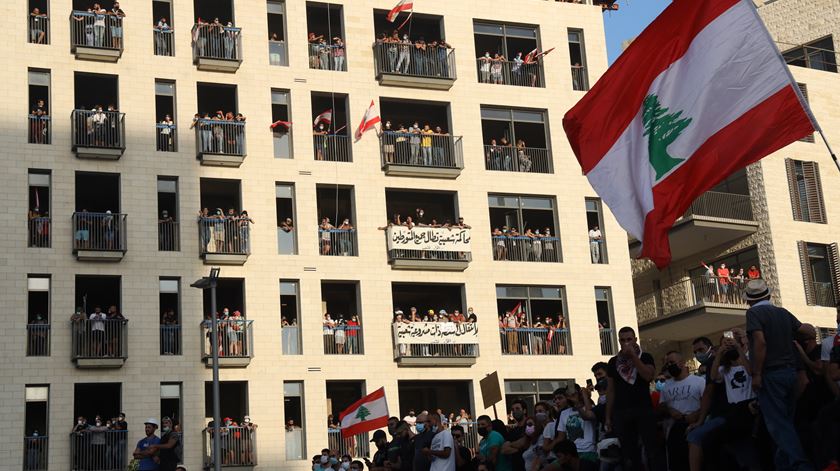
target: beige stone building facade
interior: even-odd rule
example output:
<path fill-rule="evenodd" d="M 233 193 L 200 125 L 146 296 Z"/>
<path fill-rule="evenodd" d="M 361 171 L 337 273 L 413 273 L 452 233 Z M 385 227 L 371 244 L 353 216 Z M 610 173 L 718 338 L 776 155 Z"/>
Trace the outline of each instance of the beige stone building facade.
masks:
<path fill-rule="evenodd" d="M 643 262 L 633 262 L 633 274 L 640 328 L 646 347 L 660 358 L 668 351 L 675 349 L 691 355 L 693 339 L 702 335 L 718 341 L 723 331 L 743 325 L 746 306 L 739 300 L 743 283 L 737 275 L 742 268 L 746 280 L 753 265 L 774 291 L 774 301 L 788 308 L 801 320 L 819 328 L 821 338 L 830 334 L 836 329 L 835 307 L 840 299 L 840 263 L 837 245 L 840 234 L 838 226 L 840 175 L 819 135 L 790 145 L 733 176 L 697 200 L 670 232 L 674 263 L 662 272 Z M 779 1 L 757 3 L 759 13 L 789 64 L 829 142 L 836 148 L 840 139 L 835 122 L 838 115 L 835 90 L 840 82 L 835 51 L 837 1 Z M 724 280 L 719 277 L 722 262 L 729 271 L 729 278 Z M 710 277 L 705 266 L 711 266 L 713 271 Z"/>
<path fill-rule="evenodd" d="M 326 419 L 363 395 L 384 386 L 392 415 L 405 416 L 409 408 L 486 414 L 478 381 L 497 370 L 505 399 L 541 400 L 569 380 L 584 381 L 592 364 L 606 359 L 615 349 L 614 327 L 637 324 L 624 233 L 590 188 L 565 140 L 560 118 L 607 67 L 601 8 L 592 5 L 549 1 L 418 2 L 412 19 L 399 31 L 412 41 L 445 39 L 451 48 L 384 43 L 372 47 L 377 34 L 398 27 L 407 14 L 390 23 L 384 18 L 393 1 L 156 0 L 123 2 L 121 13 L 107 0 L 101 13 L 82 0 L 33 0 L 2 3 L 8 34 L 0 47 L 6 59 L 2 190 L 8 212 L 0 272 L 8 338 L 2 345 L 2 406 L 8 425 L 2 431 L 3 469 L 122 469 L 148 417 L 173 416 L 183 430 L 183 461 L 193 470 L 210 462 L 205 428 L 211 416 L 209 338 L 203 319 L 211 312 L 210 297 L 189 285 L 219 265 L 218 308 L 242 313 L 220 325 L 222 415 L 241 422 L 247 414 L 259 429 L 230 429 L 222 459 L 229 467 L 307 470 L 308 458 L 327 445 L 363 453 L 367 442 L 331 439 Z M 799 283 L 793 243 L 799 231 L 784 210 L 785 193 L 767 191 L 774 239 L 781 283 Z M 475 310 L 475 324 L 436 323 L 393 331 L 394 310 Z M 372 99 L 384 122 L 440 126 L 441 134 L 368 133 L 357 143 L 351 137 Z M 124 411 L 129 431 L 71 433 L 77 416 L 108 419 Z M 817 113 L 829 113 L 832 88 L 822 72 L 802 71 Z M 827 201 L 838 186 L 819 144 L 796 144 L 797 156 L 821 162 Z M 425 227 L 383 229 L 395 213 L 412 218 L 423 207 Z M 781 155 L 767 161 L 766 181 L 784 189 Z M 541 237 L 491 237 L 493 228 L 539 229 Z M 499 314 L 524 311 L 527 320 L 500 334 Z M 536 64 L 517 64 L 515 54 L 557 48 Z M 809 240 L 828 242 L 830 226 L 807 225 Z M 247 211 L 250 219 L 214 219 L 215 208 Z M 90 318 L 97 308 L 114 307 L 128 320 Z M 246 121 L 211 119 L 218 111 L 244 114 Z M 787 289 L 784 298 L 803 304 L 801 290 Z M 431 228 L 432 219 L 456 227 L 460 216 L 469 227 Z M 328 44 L 307 43 L 308 32 L 324 37 Z M 505 55 L 507 60 L 476 60 L 485 53 Z M 324 132 L 313 136 L 312 125 L 320 114 Z M 589 232 L 597 225 L 602 237 L 592 245 Z M 840 217 L 829 202 L 829 221 Z M 809 308 L 815 319 L 827 309 Z M 337 324 L 323 324 L 326 311 Z"/>

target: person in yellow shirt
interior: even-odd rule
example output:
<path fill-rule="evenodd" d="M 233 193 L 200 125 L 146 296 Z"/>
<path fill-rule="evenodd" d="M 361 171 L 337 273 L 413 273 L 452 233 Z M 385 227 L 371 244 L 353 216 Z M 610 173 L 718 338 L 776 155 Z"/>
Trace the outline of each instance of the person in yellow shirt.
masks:
<path fill-rule="evenodd" d="M 421 152 L 424 164 L 427 166 L 431 166 L 432 162 L 432 136 L 435 132 L 430 128 L 429 124 L 425 124 L 421 132 L 423 134 L 421 142 Z"/>

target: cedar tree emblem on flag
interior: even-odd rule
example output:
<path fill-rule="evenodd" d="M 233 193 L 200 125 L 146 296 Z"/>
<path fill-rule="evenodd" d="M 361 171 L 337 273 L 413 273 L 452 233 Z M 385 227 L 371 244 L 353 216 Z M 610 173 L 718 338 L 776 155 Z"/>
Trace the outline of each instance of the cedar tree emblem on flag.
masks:
<path fill-rule="evenodd" d="M 668 154 L 667 147 L 676 140 L 683 131 L 691 122 L 691 118 L 680 119 L 682 111 L 668 114 L 668 109 L 662 107 L 656 95 L 648 95 L 643 102 L 643 111 L 644 135 L 648 137 L 649 160 L 656 173 L 656 179 L 658 180 L 672 169 L 684 161 L 685 159 L 672 157 Z"/>

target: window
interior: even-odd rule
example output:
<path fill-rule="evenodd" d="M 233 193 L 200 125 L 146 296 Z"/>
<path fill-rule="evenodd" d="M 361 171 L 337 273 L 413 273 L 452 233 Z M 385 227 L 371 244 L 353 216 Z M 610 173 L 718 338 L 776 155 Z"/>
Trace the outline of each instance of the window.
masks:
<path fill-rule="evenodd" d="M 836 300 L 840 299 L 840 258 L 837 242 L 828 245 L 799 241 L 798 245 L 807 305 L 813 305 L 831 307 L 836 307 Z"/>
<path fill-rule="evenodd" d="M 49 25 L 49 4 L 48 0 L 28 0 L 28 42 L 34 44 L 50 44 L 49 35 L 50 30 Z"/>
<path fill-rule="evenodd" d="M 176 116 L 175 112 L 176 108 L 175 103 L 175 81 L 155 80 L 155 87 L 156 119 L 157 150 L 164 152 L 177 152 Z"/>
<path fill-rule="evenodd" d="M 169 177 L 159 176 L 157 180 L 158 216 L 158 243 L 159 251 L 180 251 L 180 238 L 178 204 L 178 177 Z"/>
<path fill-rule="evenodd" d="M 161 314 L 160 323 L 160 355 L 182 355 L 182 334 L 180 312 L 180 278 L 171 278 L 161 277 L 159 280 L 159 306 Z"/>
<path fill-rule="evenodd" d="M 837 67 L 836 54 L 834 49 L 833 36 L 828 36 L 806 44 L 783 52 L 783 56 L 788 64 L 796 66 L 837 73 Z"/>
<path fill-rule="evenodd" d="M 269 44 L 269 60 L 271 65 L 284 66 L 288 66 L 288 57 L 286 43 L 286 20 L 285 1 L 281 0 L 267 0 Z"/>
<path fill-rule="evenodd" d="M 494 260 L 502 260 L 526 262 L 562 262 L 562 254 L 555 209 L 556 203 L 554 197 L 507 195 L 497 195 L 489 194 L 488 199 Z"/>
<path fill-rule="evenodd" d="M 119 77 L 115 75 L 75 72 L 74 79 L 74 110 L 72 114 L 72 145 L 78 156 L 103 158 L 99 154 L 103 153 L 114 156 L 121 155 L 121 150 L 125 149 L 124 113 L 119 112 Z M 97 121 L 105 123 L 94 129 L 87 125 L 94 120 L 94 114 L 98 116 Z M 103 110 L 101 114 L 95 109 L 99 107 Z"/>
<path fill-rule="evenodd" d="M 291 125 L 290 116 L 290 94 L 289 90 L 271 89 L 272 115 L 272 132 L 275 158 L 292 159 L 292 154 L 291 136 L 290 129 Z"/>
<path fill-rule="evenodd" d="M 514 171 L 530 173 L 553 173 L 553 169 L 545 110 L 500 108 L 481 106 L 481 119 L 485 156 L 485 169 L 497 171 Z"/>
<path fill-rule="evenodd" d="M 802 96 L 806 103 L 810 102 L 808 94 L 807 85 L 803 83 L 797 83 Z M 814 134 L 812 133 L 800 139 L 800 141 L 804 142 L 808 142 L 812 143 L 815 142 Z"/>
<path fill-rule="evenodd" d="M 321 295 L 324 353 L 342 355 L 359 355 L 364 353 L 362 322 L 360 305 L 359 281 L 321 281 Z"/>
<path fill-rule="evenodd" d="M 496 285 L 497 308 L 500 324 L 504 326 L 501 336 L 502 350 L 503 354 L 537 355 L 542 354 L 564 355 L 572 353 L 569 322 L 564 286 L 542 286 Z"/>
<path fill-rule="evenodd" d="M 358 256 L 354 212 L 354 191 L 353 187 L 334 185 L 318 185 L 316 189 L 319 254 L 327 256 Z"/>
<path fill-rule="evenodd" d="M 297 381 L 288 381 L 283 383 L 284 387 L 284 409 L 285 431 L 285 449 L 287 461 L 305 459 L 304 406 L 304 389 L 303 382 Z"/>
<path fill-rule="evenodd" d="M 343 162 L 352 162 L 352 148 L 350 142 L 351 125 L 349 121 L 349 96 L 345 94 L 318 92 L 311 92 L 311 107 L 314 125 L 313 136 L 314 159 L 320 161 Z"/>
<path fill-rule="evenodd" d="M 182 423 L 183 412 L 182 403 L 182 384 L 177 382 L 175 383 L 168 383 L 164 382 L 160 384 L 160 418 L 169 417 L 172 421 L 174 426 Z"/>
<path fill-rule="evenodd" d="M 207 165 L 229 165 L 238 166 L 246 154 L 246 141 L 245 137 L 246 120 L 238 118 L 238 92 L 237 85 L 210 83 L 197 83 L 198 114 L 193 118 L 197 120 L 194 126 L 196 134 L 196 150 L 202 162 Z"/>
<path fill-rule="evenodd" d="M 818 163 L 814 162 L 786 159 L 785 161 L 794 220 L 798 221 L 818 223 L 827 223 L 825 207 L 822 193 L 822 189 Z"/>
<path fill-rule="evenodd" d="M 595 287 L 596 310 L 597 314 L 601 349 L 601 354 L 611 356 L 617 353 L 615 324 L 613 312 L 613 305 L 610 287 Z"/>
<path fill-rule="evenodd" d="M 602 201 L 597 198 L 586 198 L 585 201 L 587 224 L 589 231 L 589 244 L 591 260 L 593 264 L 608 264 L 605 230 L 603 222 Z"/>
<path fill-rule="evenodd" d="M 341 412 L 354 405 L 360 398 L 365 396 L 365 381 L 341 380 L 343 381 L 326 381 L 326 398 L 328 414 L 328 425 L 339 423 L 339 416 Z M 350 439 L 342 437 L 341 430 L 332 426 L 327 429 L 328 434 L 327 447 L 331 450 L 336 450 L 336 456 L 348 455 L 355 457 L 370 456 L 370 440 L 368 432 L 362 432 L 355 435 Z"/>
<path fill-rule="evenodd" d="M 296 280 L 280 280 L 280 304 L 281 326 L 282 331 L 281 342 L 282 354 L 287 355 L 298 355 L 302 354 L 302 347 L 301 326 L 299 298 L 299 282 Z"/>
<path fill-rule="evenodd" d="M 293 255 L 297 254 L 296 234 L 295 225 L 296 218 L 295 213 L 295 201 L 294 184 L 277 183 L 275 188 L 276 190 L 276 217 L 277 227 L 278 249 L 278 254 Z"/>
<path fill-rule="evenodd" d="M 211 65 L 204 70 L 235 72 L 243 58 L 242 51 L 241 29 L 236 26 L 234 0 L 221 0 L 215 1 L 193 0 L 193 10 L 195 23 L 192 29 L 194 62 L 201 70 L 204 63 L 209 60 Z"/>
<path fill-rule="evenodd" d="M 51 138 L 50 91 L 51 74 L 49 70 L 33 69 L 29 69 L 28 74 L 28 97 L 29 101 L 28 130 L 28 142 L 32 144 L 51 144 Z"/>
<path fill-rule="evenodd" d="M 24 452 L 24 470 L 48 470 L 49 401 L 49 385 L 25 385 L 25 408 L 24 439 L 25 443 Z"/>
<path fill-rule="evenodd" d="M 503 24 L 477 21 L 474 24 L 474 34 L 475 50 L 479 56 L 477 60 L 478 79 L 482 83 L 505 84 L 509 85 L 533 87 L 544 87 L 544 77 L 542 65 L 542 61 L 538 59 L 524 63 L 530 52 L 540 49 L 539 30 L 537 26 Z M 491 62 L 487 60 L 492 58 L 497 62 Z"/>
<path fill-rule="evenodd" d="M 172 0 L 153 0 L 152 3 L 154 28 L 153 26 L 154 36 L 154 51 L 155 55 L 164 56 L 175 56 L 174 45 L 174 20 L 172 12 Z"/>
<path fill-rule="evenodd" d="M 51 226 L 51 197 L 51 170 L 29 169 L 28 174 L 28 247 L 43 248 L 47 248 L 51 247 L 51 236 L 50 232 Z"/>
<path fill-rule="evenodd" d="M 49 275 L 29 275 L 27 280 L 28 288 L 27 317 L 27 356 L 50 356 L 50 331 L 51 327 L 50 304 L 50 290 L 51 280 Z"/>
<path fill-rule="evenodd" d="M 569 29 L 568 34 L 569 50 L 573 90 L 581 91 L 585 91 L 589 89 L 588 77 L 587 73 L 586 60 L 583 31 L 578 29 Z"/>
<path fill-rule="evenodd" d="M 343 6 L 337 4 L 306 2 L 306 11 L 307 31 L 315 36 L 308 39 L 309 57 L 309 64 L 312 69 L 347 71 L 345 40 L 343 21 Z"/>
<path fill-rule="evenodd" d="M 127 228 L 125 215 L 120 213 L 120 173 L 100 173 L 76 172 L 75 179 L 76 188 L 75 195 L 76 210 L 73 215 L 74 252 L 98 251 L 123 252 L 127 249 Z"/>
<path fill-rule="evenodd" d="M 510 410 L 513 402 L 519 399 L 524 400 L 528 406 L 528 411 L 533 411 L 536 403 L 542 401 L 552 403 L 553 397 L 553 392 L 558 389 L 564 389 L 574 383 L 574 379 L 536 380 L 504 380 L 506 410 Z"/>

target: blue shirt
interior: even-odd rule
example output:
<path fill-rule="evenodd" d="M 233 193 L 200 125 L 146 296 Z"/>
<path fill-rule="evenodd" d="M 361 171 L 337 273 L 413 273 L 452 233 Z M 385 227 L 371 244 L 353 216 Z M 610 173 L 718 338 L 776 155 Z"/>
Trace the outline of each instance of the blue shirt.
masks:
<path fill-rule="evenodd" d="M 137 444 L 136 448 L 141 451 L 146 451 L 151 446 L 160 444 L 160 438 L 153 434 L 152 436 L 141 439 Z M 159 468 L 157 463 L 150 457 L 144 457 L 139 464 L 139 471 L 157 471 Z"/>

